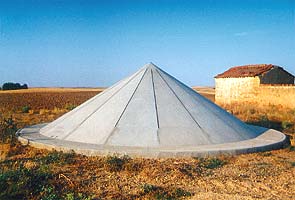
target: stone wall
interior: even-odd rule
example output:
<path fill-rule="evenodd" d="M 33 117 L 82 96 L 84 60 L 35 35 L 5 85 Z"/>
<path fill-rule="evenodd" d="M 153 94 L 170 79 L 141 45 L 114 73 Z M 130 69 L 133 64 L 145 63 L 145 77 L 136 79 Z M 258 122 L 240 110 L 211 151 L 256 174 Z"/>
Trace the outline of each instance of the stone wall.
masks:
<path fill-rule="evenodd" d="M 265 85 L 261 84 L 259 88 L 259 92 L 255 97 L 255 102 L 259 102 L 258 103 L 263 105 L 267 104 L 276 105 L 280 105 L 292 108 L 295 108 L 295 86 L 293 85 Z"/>
<path fill-rule="evenodd" d="M 259 105 L 280 105 L 292 108 L 295 108 L 295 85 L 270 85 L 260 84 L 260 80 L 259 77 L 248 77 L 244 78 L 215 78 L 215 102 L 220 105 L 235 103 L 247 102 L 256 103 Z"/>
<path fill-rule="evenodd" d="M 248 77 L 244 78 L 216 78 L 215 81 L 215 102 L 219 104 L 229 104 L 233 102 L 242 101 L 240 100 L 246 101 L 250 101 L 254 97 L 256 92 L 259 87 L 260 81 L 258 77 Z"/>

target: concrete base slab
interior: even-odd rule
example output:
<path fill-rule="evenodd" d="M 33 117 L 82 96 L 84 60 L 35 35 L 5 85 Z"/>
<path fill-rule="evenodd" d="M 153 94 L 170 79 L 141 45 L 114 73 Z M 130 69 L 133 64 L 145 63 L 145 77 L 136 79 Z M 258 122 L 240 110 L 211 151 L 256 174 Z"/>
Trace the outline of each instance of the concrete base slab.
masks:
<path fill-rule="evenodd" d="M 258 152 L 279 149 L 288 143 L 287 137 L 281 132 L 271 129 L 268 130 L 256 138 L 237 142 L 211 145 L 187 146 L 178 146 L 166 148 L 160 147 L 155 147 L 145 148 L 141 147 L 119 146 L 102 145 L 83 143 L 57 139 L 48 137 L 40 134 L 40 129 L 47 124 L 39 124 L 22 129 L 17 132 L 19 141 L 25 145 L 29 145 L 38 148 L 53 150 L 52 149 L 65 152 L 73 151 L 77 153 L 89 156 L 104 155 L 111 155 L 115 154 L 120 155 L 128 155 L 134 157 L 148 157 L 152 158 L 171 157 L 202 157 L 224 155 L 233 155 Z"/>

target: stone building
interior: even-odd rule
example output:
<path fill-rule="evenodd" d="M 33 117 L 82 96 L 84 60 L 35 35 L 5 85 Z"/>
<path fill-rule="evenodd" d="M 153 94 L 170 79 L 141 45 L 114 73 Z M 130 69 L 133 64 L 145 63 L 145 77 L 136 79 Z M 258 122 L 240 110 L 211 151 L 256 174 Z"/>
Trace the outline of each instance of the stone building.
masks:
<path fill-rule="evenodd" d="M 257 65 L 250 65 L 233 67 L 226 71 L 222 73 L 215 76 L 215 85 L 216 91 L 215 96 L 215 100 L 217 104 L 228 104 L 244 102 L 253 102 L 261 104 L 282 105 L 295 108 L 295 95 L 294 76 L 282 68 L 282 67 L 270 64 L 261 64 Z"/>

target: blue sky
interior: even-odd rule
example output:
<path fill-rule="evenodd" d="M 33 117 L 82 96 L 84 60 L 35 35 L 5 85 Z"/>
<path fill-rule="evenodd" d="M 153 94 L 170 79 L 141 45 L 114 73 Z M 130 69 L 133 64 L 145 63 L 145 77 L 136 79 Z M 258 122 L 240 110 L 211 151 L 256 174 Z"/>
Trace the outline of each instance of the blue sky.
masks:
<path fill-rule="evenodd" d="M 135 71 L 148 62 L 152 62 L 188 85 L 195 85 L 214 86 L 214 76 L 232 66 L 248 64 L 269 63 L 280 65 L 295 75 L 295 0 L 242 0 L 224 1 L 220 0 L 184 1 L 169 0 L 161 1 L 142 0 L 132 1 L 123 0 L 111 1 L 80 1 L 68 0 L 60 1 L 0 0 L 0 83 L 11 81 L 27 83 L 31 86 L 95 87 L 100 86 L 109 86 Z"/>

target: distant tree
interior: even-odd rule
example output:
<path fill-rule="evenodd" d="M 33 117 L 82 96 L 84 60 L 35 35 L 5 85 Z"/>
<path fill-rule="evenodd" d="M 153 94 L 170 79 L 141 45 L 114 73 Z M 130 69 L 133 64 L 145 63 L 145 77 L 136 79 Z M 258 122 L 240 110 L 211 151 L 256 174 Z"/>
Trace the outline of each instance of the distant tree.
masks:
<path fill-rule="evenodd" d="M 21 89 L 21 87 L 20 83 L 15 83 L 14 88 L 17 89 Z"/>
<path fill-rule="evenodd" d="M 22 87 L 22 89 L 28 89 L 28 85 L 26 84 L 24 84 L 20 87 Z"/>
<path fill-rule="evenodd" d="M 14 83 L 8 82 L 9 83 L 4 83 L 2 87 L 4 91 L 5 90 L 14 90 L 15 88 L 15 84 Z"/>
<path fill-rule="evenodd" d="M 20 83 L 16 83 L 9 82 L 5 83 L 4 83 L 2 87 L 2 90 L 11 90 L 24 89 L 28 89 L 28 85 L 27 84 L 21 85 Z"/>

